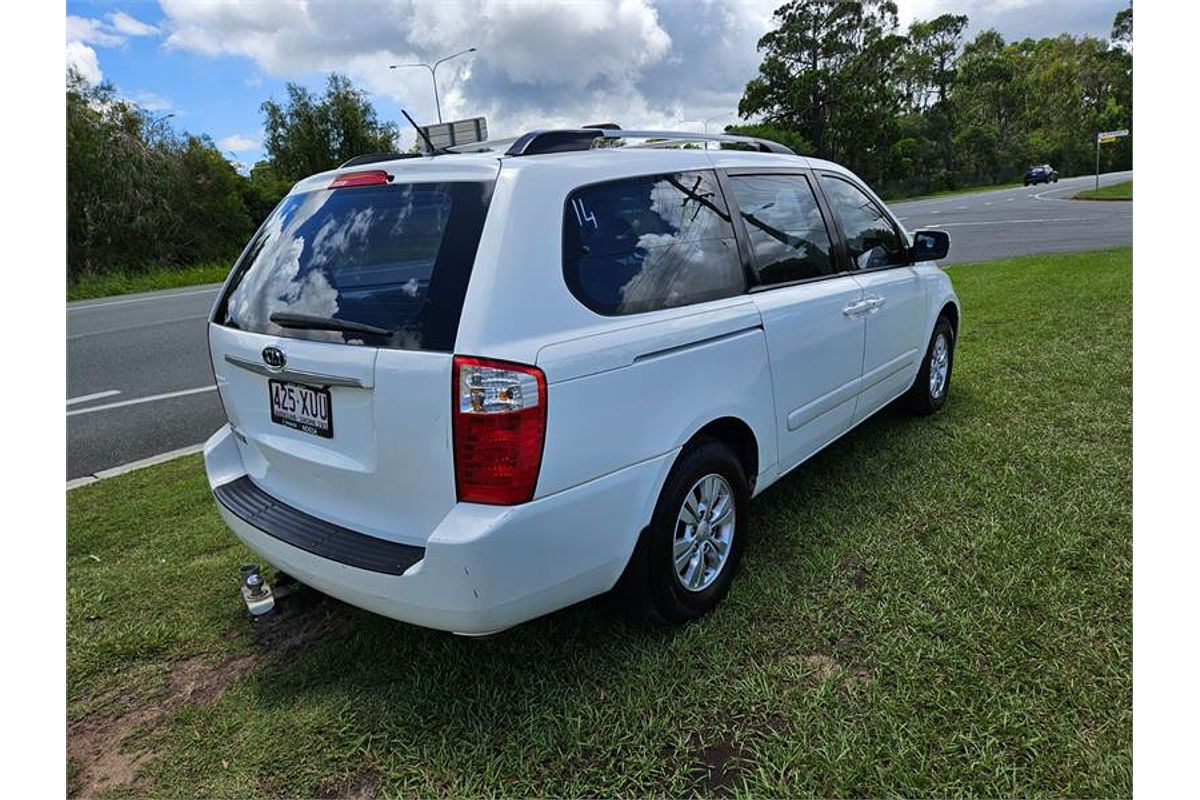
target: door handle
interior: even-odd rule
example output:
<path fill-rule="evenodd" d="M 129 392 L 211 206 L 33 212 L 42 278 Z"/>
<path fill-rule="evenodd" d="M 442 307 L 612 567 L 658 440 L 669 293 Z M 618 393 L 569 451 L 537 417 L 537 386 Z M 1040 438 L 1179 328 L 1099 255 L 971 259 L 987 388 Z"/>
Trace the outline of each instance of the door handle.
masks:
<path fill-rule="evenodd" d="M 860 300 L 850 304 L 843 308 L 843 314 L 848 317 L 858 316 L 866 313 L 874 307 L 870 300 Z"/>
<path fill-rule="evenodd" d="M 874 296 L 866 300 L 870 305 L 870 310 L 875 310 L 882 307 L 886 302 L 886 297 L 878 296 Z"/>

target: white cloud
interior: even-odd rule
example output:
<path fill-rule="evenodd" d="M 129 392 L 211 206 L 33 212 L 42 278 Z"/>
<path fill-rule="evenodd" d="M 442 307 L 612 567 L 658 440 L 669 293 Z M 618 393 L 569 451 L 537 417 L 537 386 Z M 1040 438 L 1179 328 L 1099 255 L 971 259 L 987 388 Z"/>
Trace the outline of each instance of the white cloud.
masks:
<path fill-rule="evenodd" d="M 94 49 L 80 41 L 67 41 L 66 46 L 66 63 L 68 68 L 73 67 L 88 83 L 95 84 L 100 82 L 103 76 L 99 64 L 97 55 Z"/>
<path fill-rule="evenodd" d="M 67 67 L 73 67 L 90 83 L 97 83 L 103 78 L 94 46 L 109 48 L 123 45 L 130 36 L 146 36 L 158 33 L 158 29 L 142 22 L 122 11 L 117 11 L 107 15 L 107 21 L 73 15 L 66 16 L 66 45 Z M 146 103 L 141 104 L 150 110 L 156 110 Z"/>
<path fill-rule="evenodd" d="M 234 134 L 218 140 L 217 144 L 222 151 L 227 151 L 238 153 L 253 151 L 259 149 L 261 145 L 261 141 L 257 138 L 240 134 Z"/>
<path fill-rule="evenodd" d="M 73 41 L 105 47 L 111 47 L 119 45 L 125 41 L 124 37 L 105 29 L 104 25 L 100 20 L 70 15 L 66 17 L 66 37 L 68 41 Z"/>
<path fill-rule="evenodd" d="M 355 4 L 353 15 L 334 0 L 250 4 L 230 0 L 196 3 L 185 0 L 162 0 L 169 33 L 166 45 L 212 55 L 227 53 L 248 56 L 273 75 L 296 76 L 317 69 L 335 69 L 349 60 L 384 68 L 395 61 L 432 59 L 474 44 L 490 63 L 515 81 L 565 83 L 579 86 L 598 76 L 622 76 L 663 57 L 670 46 L 670 36 L 657 24 L 657 14 L 647 0 L 618 0 L 615 4 L 591 2 L 569 4 L 544 2 L 515 4 L 488 0 L 449 0 L 439 3 L 404 2 L 400 0 L 366 0 Z"/>
<path fill-rule="evenodd" d="M 422 121 L 436 118 L 429 71 L 420 68 L 388 70 L 390 64 L 429 61 L 474 46 L 477 52 L 440 65 L 436 76 L 446 119 L 486 114 L 493 134 L 515 133 L 524 127 L 615 120 L 624 125 L 662 125 L 734 111 L 744 85 L 758 68 L 755 47 L 778 0 L 697 0 L 693 3 L 640 0 L 553 2 L 546 0 L 515 3 L 502 0 L 359 0 L 351 14 L 336 0 L 245 3 L 234 0 L 162 0 L 166 46 L 214 56 L 228 54 L 249 57 L 264 75 L 313 83 L 314 72 L 340 71 L 370 91 L 382 118 L 402 121 L 401 105 Z"/>
<path fill-rule="evenodd" d="M 147 36 L 157 34 L 158 29 L 133 17 L 121 10 L 108 15 L 109 25 L 117 32 L 126 36 Z"/>
<path fill-rule="evenodd" d="M 258 74 L 316 85 L 322 72 L 337 70 L 368 90 L 381 117 L 401 122 L 407 144 L 412 138 L 398 110 L 404 106 L 420 121 L 436 119 L 430 73 L 420 68 L 389 70 L 388 65 L 427 61 L 474 46 L 478 52 L 441 64 L 437 74 L 443 117 L 450 119 L 485 114 L 493 136 L 512 134 L 534 127 L 614 121 L 626 126 L 702 128 L 704 119 L 728 113 L 710 124 L 710 130 L 737 121 L 734 113 L 747 82 L 758 73 L 757 41 L 773 24 L 773 13 L 785 0 L 357 0 L 350 6 L 338 0 L 275 0 L 269 3 L 240 0 L 161 0 L 166 47 L 213 56 L 234 55 L 250 58 Z M 1021 37 L 1046 22 L 1042 36 L 1104 28 L 1125 0 L 900 0 L 901 23 L 946 12 L 970 14 L 974 31 L 995 24 L 1007 38 Z"/>
<path fill-rule="evenodd" d="M 168 99 L 160 96 L 152 92 L 144 91 L 140 91 L 133 94 L 129 99 L 145 110 L 151 112 L 156 112 L 165 111 L 173 108 L 173 103 Z"/>

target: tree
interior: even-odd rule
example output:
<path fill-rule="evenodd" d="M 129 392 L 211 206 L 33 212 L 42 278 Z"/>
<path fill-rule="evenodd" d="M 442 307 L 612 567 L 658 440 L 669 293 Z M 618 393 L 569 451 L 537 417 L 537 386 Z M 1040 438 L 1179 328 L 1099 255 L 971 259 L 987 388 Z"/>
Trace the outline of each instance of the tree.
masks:
<path fill-rule="evenodd" d="M 872 175 L 878 174 L 881 150 L 876 146 L 900 106 L 900 94 L 887 76 L 893 71 L 904 38 L 893 34 L 898 26 L 896 5 L 888 0 L 793 0 L 774 12 L 779 26 L 759 39 L 758 49 L 765 54 L 757 76 L 748 83 L 739 105 L 739 115 L 748 118 L 759 114 L 767 124 L 793 129 L 810 142 L 817 156 L 846 162 Z"/>
<path fill-rule="evenodd" d="M 177 265 L 231 259 L 246 242 L 252 224 L 242 196 L 242 178 L 207 137 L 178 136 L 144 110 L 117 95 L 111 84 L 88 85 L 76 72 L 69 72 L 66 93 L 67 117 L 67 234 L 69 278 L 106 271 L 134 271 L 153 265 Z"/>
<path fill-rule="evenodd" d="M 963 42 L 968 20 L 965 15 L 945 14 L 929 20 L 915 20 L 903 35 L 898 33 L 895 5 L 881 0 L 791 0 L 775 12 L 776 27 L 758 41 L 762 60 L 757 76 L 748 83 L 739 104 L 739 115 L 775 132 L 762 134 L 778 141 L 790 134 L 811 145 L 811 153 L 847 165 L 887 196 L 1017 179 L 1030 163 L 1052 162 L 1063 174 L 1078 174 L 1090 170 L 1097 130 L 1129 127 L 1132 108 L 1132 8 L 1116 14 L 1111 41 L 1066 35 L 1008 43 L 994 30 L 981 31 L 971 42 Z M 1132 163 L 1129 141 L 1123 140 L 1102 150 L 1102 168 L 1121 169 Z"/>
<path fill-rule="evenodd" d="M 813 154 L 813 149 L 811 143 L 798 133 L 791 129 L 764 124 L 744 124 L 742 125 L 727 125 L 724 129 L 725 133 L 755 137 L 773 141 L 788 147 L 798 154 L 802 155 Z"/>
<path fill-rule="evenodd" d="M 302 86 L 287 83 L 287 104 L 281 105 L 273 100 L 265 101 L 261 106 L 265 119 L 265 149 L 275 174 L 284 180 L 295 181 L 314 173 L 334 168 L 354 156 L 377 152 L 391 152 L 396 148 L 397 129 L 394 123 L 381 123 L 365 92 L 354 87 L 348 78 L 334 73 L 328 77 L 324 97 L 318 98 Z"/>
<path fill-rule="evenodd" d="M 1131 2 L 1129 8 L 1119 11 L 1115 16 L 1110 37 L 1112 42 L 1127 50 L 1132 45 L 1133 35 L 1133 11 Z"/>
<path fill-rule="evenodd" d="M 262 160 L 252 166 L 247 178 L 243 180 L 241 187 L 243 201 L 255 226 L 259 225 L 290 190 L 293 182 L 280 176 L 270 161 Z"/>
<path fill-rule="evenodd" d="M 67 85 L 67 141 L 68 273 L 75 275 L 117 265 L 129 268 L 163 256 L 165 236 L 175 229 L 177 222 L 165 198 L 173 175 L 167 154 L 172 144 L 169 134 L 155 126 L 151 118 L 135 105 L 119 98 L 111 84 L 89 85 L 76 71 L 69 71 Z"/>
<path fill-rule="evenodd" d="M 179 233 L 171 245 L 176 251 L 172 260 L 178 262 L 212 262 L 231 256 L 244 244 L 252 232 L 252 221 L 243 197 L 243 186 L 246 182 L 207 136 L 187 136 L 184 144 L 174 160 L 177 168 L 176 188 L 171 197 L 173 209 L 181 222 Z"/>
<path fill-rule="evenodd" d="M 930 21 L 915 20 L 910 26 L 907 39 L 901 55 L 898 79 L 904 87 L 905 104 L 910 114 L 920 115 L 924 122 L 922 138 L 914 141 L 920 152 L 914 163 L 928 162 L 930 182 L 939 188 L 953 188 L 955 184 L 953 166 L 955 159 L 953 136 L 955 127 L 954 108 L 948 99 L 957 74 L 957 62 L 968 20 L 965 15 L 944 14 Z"/>

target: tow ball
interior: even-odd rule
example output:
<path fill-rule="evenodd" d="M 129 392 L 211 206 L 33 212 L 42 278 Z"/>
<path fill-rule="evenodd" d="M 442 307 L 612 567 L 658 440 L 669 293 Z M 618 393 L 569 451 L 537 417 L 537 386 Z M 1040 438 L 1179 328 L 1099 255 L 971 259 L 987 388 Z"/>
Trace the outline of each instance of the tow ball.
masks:
<path fill-rule="evenodd" d="M 247 564 L 240 569 L 242 579 L 241 592 L 243 599 L 250 614 L 254 616 L 260 616 L 271 612 L 275 606 L 275 597 L 270 587 L 262 577 L 259 565 L 255 564 Z"/>

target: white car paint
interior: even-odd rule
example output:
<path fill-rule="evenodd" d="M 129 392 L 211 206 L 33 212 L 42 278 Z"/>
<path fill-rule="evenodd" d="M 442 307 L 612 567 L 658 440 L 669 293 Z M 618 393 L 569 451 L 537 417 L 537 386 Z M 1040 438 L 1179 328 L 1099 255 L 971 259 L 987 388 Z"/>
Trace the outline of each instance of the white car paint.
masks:
<path fill-rule="evenodd" d="M 404 182 L 495 180 L 451 354 L 346 345 L 236 330 L 211 321 L 208 332 L 216 381 L 229 421 L 203 448 L 213 490 L 246 476 L 261 491 L 313 517 L 382 540 L 424 548 L 423 558 L 398 576 L 362 569 L 287 544 L 217 503 L 233 532 L 269 563 L 332 596 L 395 619 L 466 634 L 491 633 L 609 590 L 622 574 L 677 455 L 703 426 L 724 417 L 740 421 L 753 435 L 758 461 L 749 477 L 755 495 L 912 386 L 935 323 L 945 305 L 959 305 L 947 275 L 931 263 L 836 276 L 691 305 L 623 316 L 601 316 L 574 298 L 563 279 L 562 221 L 567 194 L 585 184 L 657 173 L 739 168 L 830 171 L 862 184 L 839 165 L 802 157 L 728 150 L 614 148 L 520 157 L 462 154 L 372 164 Z M 533 365 L 544 372 L 547 387 L 544 448 L 533 499 L 516 505 L 488 505 L 457 500 L 451 387 L 454 354 Z M 268 345 L 286 350 L 287 368 L 343 377 L 357 386 L 332 386 L 334 437 L 322 439 L 273 423 L 268 410 L 266 377 L 234 363 L 257 360 Z M 301 181 L 292 193 L 325 191 L 336 170 Z M 850 317 L 843 309 L 869 300 L 871 311 Z"/>

